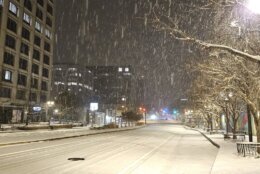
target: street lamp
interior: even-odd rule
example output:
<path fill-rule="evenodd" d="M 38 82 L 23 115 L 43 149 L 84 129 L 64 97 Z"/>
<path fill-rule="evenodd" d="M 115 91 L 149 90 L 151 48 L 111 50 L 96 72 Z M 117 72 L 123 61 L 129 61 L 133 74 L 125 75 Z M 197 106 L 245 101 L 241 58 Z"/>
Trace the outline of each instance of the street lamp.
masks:
<path fill-rule="evenodd" d="M 47 101 L 46 104 L 46 119 L 49 119 L 49 124 L 50 126 L 50 122 L 51 120 L 49 116 L 48 118 L 48 110 L 49 108 L 54 106 L 54 101 Z"/>
<path fill-rule="evenodd" d="M 142 112 L 143 116 L 144 116 L 144 122 L 146 125 L 146 109 L 141 107 L 140 106 L 139 111 Z"/>
<path fill-rule="evenodd" d="M 248 0 L 247 4 L 246 5 L 247 8 L 251 11 L 256 14 L 260 14 L 260 1 L 258 0 Z"/>

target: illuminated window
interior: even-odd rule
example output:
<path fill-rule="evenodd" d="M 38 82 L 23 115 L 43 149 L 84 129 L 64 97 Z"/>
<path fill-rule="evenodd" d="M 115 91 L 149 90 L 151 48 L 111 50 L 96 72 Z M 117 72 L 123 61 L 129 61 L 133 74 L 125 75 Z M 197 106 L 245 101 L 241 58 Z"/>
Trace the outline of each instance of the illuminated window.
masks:
<path fill-rule="evenodd" d="M 31 18 L 28 14 L 24 13 L 23 18 L 23 19 L 26 23 L 30 25 L 31 23 Z"/>
<path fill-rule="evenodd" d="M 16 15 L 17 17 L 19 13 L 17 6 L 11 2 L 9 2 L 9 10 L 11 13 Z"/>
<path fill-rule="evenodd" d="M 122 72 L 123 69 L 120 67 L 118 68 L 118 72 Z"/>
<path fill-rule="evenodd" d="M 12 72 L 8 70 L 4 70 L 3 73 L 3 80 L 5 81 L 7 81 L 11 82 L 12 78 Z"/>
<path fill-rule="evenodd" d="M 40 23 L 36 21 L 35 24 L 35 29 L 39 32 L 41 32 L 42 28 L 41 29 L 41 24 Z"/>
<path fill-rule="evenodd" d="M 129 72 L 129 68 L 127 66 L 125 69 L 125 72 Z"/>
<path fill-rule="evenodd" d="M 47 29 L 45 29 L 45 36 L 50 39 L 51 37 L 51 32 Z"/>

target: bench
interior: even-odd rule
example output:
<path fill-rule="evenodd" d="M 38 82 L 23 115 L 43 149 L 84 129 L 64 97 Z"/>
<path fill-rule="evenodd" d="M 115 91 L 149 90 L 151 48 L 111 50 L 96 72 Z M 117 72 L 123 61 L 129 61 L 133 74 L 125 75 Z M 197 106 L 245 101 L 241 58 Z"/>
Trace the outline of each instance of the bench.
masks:
<path fill-rule="evenodd" d="M 238 131 L 234 133 L 224 133 L 224 140 L 227 139 L 231 139 L 229 138 L 233 137 L 233 139 L 237 139 L 243 141 L 245 140 L 246 132 L 242 131 Z"/>
<path fill-rule="evenodd" d="M 258 149 L 260 149 L 260 143 L 246 142 L 237 142 L 237 151 L 239 155 L 243 155 L 245 157 L 246 155 L 251 156 L 259 157 L 257 156 L 259 156 Z"/>

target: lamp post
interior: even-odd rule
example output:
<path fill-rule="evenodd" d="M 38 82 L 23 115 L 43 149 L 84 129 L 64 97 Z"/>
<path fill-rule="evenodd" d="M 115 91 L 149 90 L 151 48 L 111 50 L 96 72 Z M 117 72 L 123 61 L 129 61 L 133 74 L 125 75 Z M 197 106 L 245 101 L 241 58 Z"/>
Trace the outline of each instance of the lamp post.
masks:
<path fill-rule="evenodd" d="M 46 104 L 46 118 L 49 122 L 49 126 L 50 125 L 51 119 L 52 118 L 48 117 L 48 109 L 53 106 L 54 106 L 54 101 L 47 101 Z"/>
<path fill-rule="evenodd" d="M 225 105 L 226 119 L 226 132 L 228 135 L 229 129 L 229 117 L 228 106 L 228 102 L 229 100 L 226 96 L 225 101 Z"/>
<path fill-rule="evenodd" d="M 98 103 L 90 103 L 90 111 L 92 112 L 91 117 L 91 126 L 93 129 L 94 120 L 96 124 L 96 113 L 95 113 L 98 109 Z"/>
<path fill-rule="evenodd" d="M 144 124 L 146 124 L 146 109 L 142 107 L 140 107 L 139 110 L 143 115 L 144 117 Z"/>
<path fill-rule="evenodd" d="M 260 1 L 258 0 L 248 0 L 247 4 L 246 5 L 247 8 L 252 12 L 256 14 L 260 14 Z"/>

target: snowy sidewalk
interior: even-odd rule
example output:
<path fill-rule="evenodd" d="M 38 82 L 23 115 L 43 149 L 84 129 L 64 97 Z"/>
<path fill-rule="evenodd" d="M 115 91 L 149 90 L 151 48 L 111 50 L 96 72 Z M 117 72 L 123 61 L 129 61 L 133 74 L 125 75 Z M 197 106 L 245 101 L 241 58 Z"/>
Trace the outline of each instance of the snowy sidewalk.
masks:
<path fill-rule="evenodd" d="M 209 138 L 220 146 L 220 148 L 214 164 L 212 168 L 212 174 L 253 174 L 260 173 L 260 158 L 239 156 L 237 152 L 236 142 L 233 140 L 224 140 L 223 135 L 221 134 L 214 134 L 210 135 L 209 133 L 199 130 L 203 133 Z"/>

